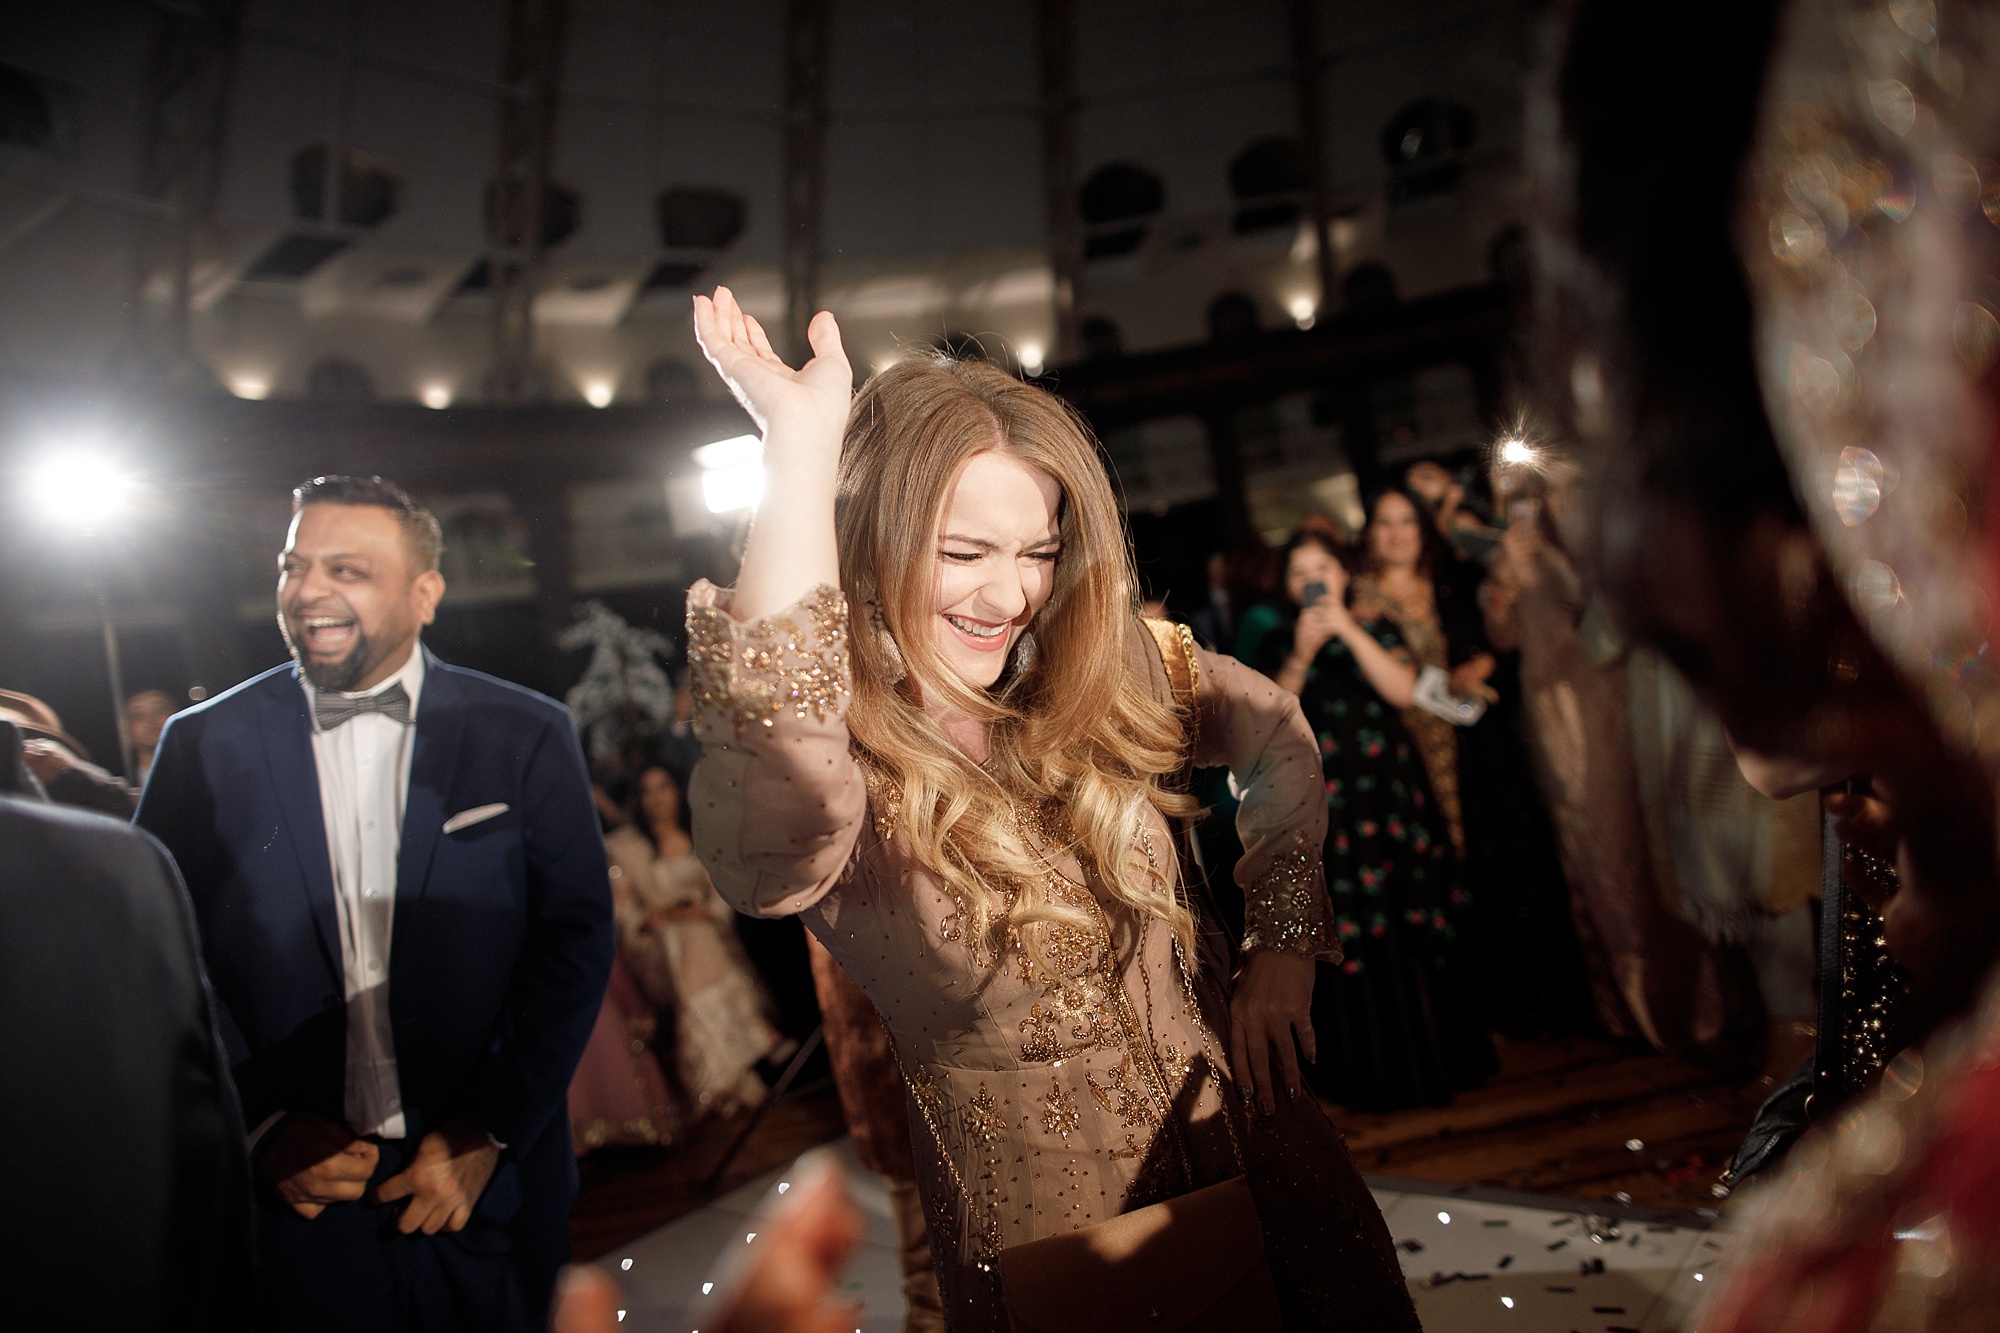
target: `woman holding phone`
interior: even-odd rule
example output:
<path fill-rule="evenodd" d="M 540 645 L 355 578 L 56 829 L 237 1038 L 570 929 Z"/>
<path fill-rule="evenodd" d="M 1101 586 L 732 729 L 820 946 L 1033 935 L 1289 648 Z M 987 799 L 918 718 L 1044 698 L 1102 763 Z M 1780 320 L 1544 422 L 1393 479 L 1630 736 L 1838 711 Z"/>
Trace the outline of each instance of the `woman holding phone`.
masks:
<path fill-rule="evenodd" d="M 1285 577 L 1294 619 L 1265 637 L 1257 665 L 1298 697 L 1319 742 L 1329 817 L 1324 869 L 1345 959 L 1320 966 L 1312 1008 L 1320 1055 L 1307 1077 L 1322 1094 L 1352 1109 L 1374 1111 L 1448 1102 L 1455 1093 L 1480 1083 L 1496 1068 L 1491 1042 L 1465 977 L 1460 934 L 1470 912 L 1450 811 L 1441 803 L 1421 749 L 1405 723 L 1418 675 L 1417 661 L 1396 621 L 1375 607 L 1350 608 L 1348 571 L 1330 538 L 1304 530 L 1287 547 Z"/>

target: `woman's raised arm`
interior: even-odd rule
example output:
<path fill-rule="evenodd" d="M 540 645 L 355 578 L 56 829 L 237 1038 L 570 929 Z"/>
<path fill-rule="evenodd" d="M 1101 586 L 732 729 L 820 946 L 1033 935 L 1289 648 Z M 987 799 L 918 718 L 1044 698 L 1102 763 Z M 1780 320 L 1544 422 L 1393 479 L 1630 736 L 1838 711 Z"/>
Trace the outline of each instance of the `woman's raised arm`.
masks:
<path fill-rule="evenodd" d="M 712 298 L 695 298 L 696 330 L 705 352 L 765 434 L 765 488 L 733 594 L 700 582 L 689 592 L 688 653 L 696 732 L 705 750 L 688 789 L 695 848 L 723 898 L 740 912 L 770 916 L 793 914 L 815 905 L 838 881 L 866 819 L 865 783 L 849 751 L 845 715 L 852 698 L 846 605 L 841 595 L 834 529 L 836 467 L 851 394 L 851 374 L 832 315 L 819 313 L 809 331 L 816 356 L 797 372 L 777 358 L 757 321 L 743 313 L 726 287 Z"/>
<path fill-rule="evenodd" d="M 764 488 L 742 561 L 730 614 L 739 621 L 752 621 L 794 605 L 817 585 L 840 586 L 833 516 L 837 467 L 852 391 L 852 374 L 833 315 L 823 311 L 814 316 L 807 333 L 815 356 L 796 371 L 777 356 L 757 319 L 744 313 L 727 287 L 718 287 L 713 297 L 694 297 L 695 331 L 702 350 L 764 434 Z"/>

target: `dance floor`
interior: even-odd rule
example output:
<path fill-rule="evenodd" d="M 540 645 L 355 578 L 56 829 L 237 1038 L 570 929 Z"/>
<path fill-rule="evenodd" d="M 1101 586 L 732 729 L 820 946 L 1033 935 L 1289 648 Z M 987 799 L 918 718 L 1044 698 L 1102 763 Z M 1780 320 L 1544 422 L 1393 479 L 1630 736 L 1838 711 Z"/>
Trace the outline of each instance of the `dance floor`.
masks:
<path fill-rule="evenodd" d="M 1494 1329 L 1667 1333 L 1680 1329 L 1724 1248 L 1708 1229 L 1716 1214 L 1710 1187 L 1747 1127 L 1755 1106 L 1735 1089 L 1744 1075 L 1600 1042 L 1503 1043 L 1500 1076 L 1448 1107 L 1369 1117 L 1330 1107 L 1381 1203 L 1426 1326 L 1433 1333 Z M 628 1293 L 627 1328 L 683 1333 L 698 1328 L 709 1294 L 750 1232 L 749 1217 L 805 1150 L 821 1143 L 846 1153 L 837 1101 L 824 1083 L 771 1110 L 712 1196 L 701 1187 L 741 1121 L 705 1125 L 674 1151 L 596 1156 L 588 1161 L 572 1227 L 579 1258 L 596 1260 Z M 860 1329 L 889 1333 L 902 1320 L 893 1225 L 879 1181 L 856 1169 L 855 1190 L 870 1231 L 848 1274 L 849 1296 L 864 1306 Z"/>

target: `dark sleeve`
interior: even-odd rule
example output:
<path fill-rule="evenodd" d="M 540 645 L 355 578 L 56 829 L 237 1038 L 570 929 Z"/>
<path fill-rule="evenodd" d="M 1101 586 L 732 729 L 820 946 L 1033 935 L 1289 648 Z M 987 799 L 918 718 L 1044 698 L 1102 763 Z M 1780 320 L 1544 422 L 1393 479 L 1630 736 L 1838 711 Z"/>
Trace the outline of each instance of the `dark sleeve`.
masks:
<path fill-rule="evenodd" d="M 180 1291 L 169 1298 L 168 1308 L 183 1316 L 205 1310 L 200 1326 L 215 1329 L 248 1328 L 250 1321 L 251 1255 L 251 1183 L 242 1116 L 217 1018 L 220 1013 L 202 965 L 198 933 L 186 891 L 172 860 L 156 842 L 146 838 L 152 861 L 152 882 L 143 889 L 149 898 L 171 903 L 171 927 L 160 944 L 180 958 L 190 982 L 188 1029 L 179 1046 L 173 1094 L 172 1181 L 174 1226 L 167 1232 L 165 1274 Z"/>
<path fill-rule="evenodd" d="M 1271 618 L 1254 637 L 1254 643 L 1248 645 L 1252 655 L 1242 661 L 1264 675 L 1275 677 L 1289 655 L 1292 645 L 1295 622 L 1290 618 Z M 1249 624 L 1246 616 L 1245 633 L 1256 627 Z M 1276 616 L 1266 609 L 1266 617 Z"/>
<path fill-rule="evenodd" d="M 50 801 L 92 810 L 124 821 L 132 818 L 134 807 L 133 792 L 123 780 L 94 764 L 72 757 L 68 766 L 44 787 Z"/>
<path fill-rule="evenodd" d="M 607 859 L 590 793 L 583 752 L 573 728 L 564 720 L 549 723 L 530 761 L 522 789 L 529 922 L 495 1038 L 475 1069 L 465 1100 L 465 1112 L 502 1143 L 521 1150 L 534 1140 L 565 1100 L 568 1086 L 595 1022 L 610 976 L 615 939 Z"/>
<path fill-rule="evenodd" d="M 156 748 L 155 758 L 131 821 L 163 845 L 190 903 L 201 886 L 213 883 L 221 874 L 212 839 L 211 800 L 183 720 L 170 718 Z M 248 1114 L 260 1120 L 273 1109 L 260 1080 L 246 1066 L 250 1050 L 226 1006 L 211 994 L 213 1014 Z"/>
<path fill-rule="evenodd" d="M 1490 649 L 1478 600 L 1478 590 L 1484 578 L 1484 568 L 1460 559 L 1433 580 L 1434 590 L 1440 625 L 1446 637 L 1448 663 L 1455 667 Z"/>

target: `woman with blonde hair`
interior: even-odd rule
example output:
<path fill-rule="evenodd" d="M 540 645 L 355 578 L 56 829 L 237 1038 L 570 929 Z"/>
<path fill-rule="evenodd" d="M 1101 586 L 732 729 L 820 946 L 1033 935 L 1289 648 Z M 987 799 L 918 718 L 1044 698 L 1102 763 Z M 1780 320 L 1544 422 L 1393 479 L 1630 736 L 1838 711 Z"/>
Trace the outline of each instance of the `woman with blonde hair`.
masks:
<path fill-rule="evenodd" d="M 856 397 L 834 319 L 822 311 L 808 329 L 815 357 L 792 371 L 725 288 L 695 302 L 696 331 L 709 358 L 764 432 L 767 487 L 733 593 L 697 584 L 688 609 L 696 723 L 706 753 L 690 787 L 696 849 L 726 899 L 754 915 L 797 914 L 881 1010 L 909 1086 L 918 1169 L 951 1328 L 1181 1326 L 1207 1312 L 1215 1327 L 1409 1329 L 1417 1325 L 1383 1221 L 1331 1126 L 1299 1088 L 1298 1054 L 1313 1055 L 1309 1010 L 1315 961 L 1340 957 L 1319 863 L 1326 809 L 1314 740 L 1293 699 L 1233 660 L 1199 651 L 1184 630 L 1135 617 L 1135 581 L 1121 514 L 1088 431 L 1060 401 L 983 363 L 912 357 L 873 377 Z M 1183 786 L 1190 764 L 1228 765 L 1240 784 L 1246 929 L 1238 967 L 1197 909 L 1199 883 L 1183 876 L 1177 831 L 1196 811 Z"/>

